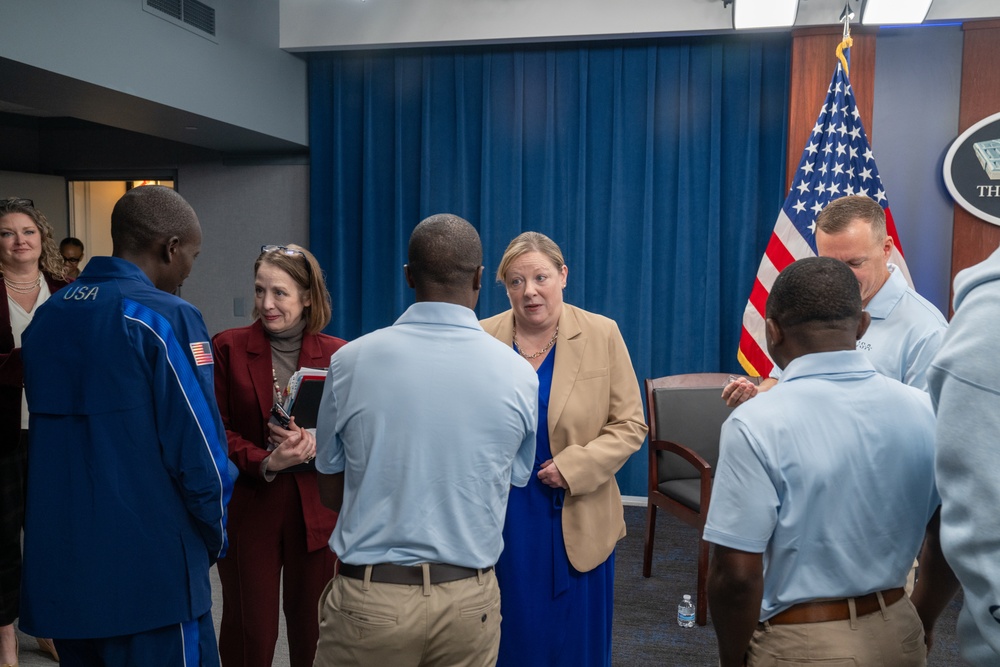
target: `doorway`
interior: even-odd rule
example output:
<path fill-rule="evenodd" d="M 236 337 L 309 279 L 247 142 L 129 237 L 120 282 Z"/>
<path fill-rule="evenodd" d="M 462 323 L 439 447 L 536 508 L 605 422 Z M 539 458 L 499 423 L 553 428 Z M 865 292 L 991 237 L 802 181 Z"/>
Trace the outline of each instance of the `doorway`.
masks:
<path fill-rule="evenodd" d="M 69 215 L 68 236 L 78 238 L 85 245 L 84 258 L 80 265 L 81 271 L 89 257 L 112 254 L 111 225 L 111 213 L 117 200 L 130 189 L 142 185 L 161 185 L 174 188 L 175 184 L 174 180 L 68 180 Z"/>

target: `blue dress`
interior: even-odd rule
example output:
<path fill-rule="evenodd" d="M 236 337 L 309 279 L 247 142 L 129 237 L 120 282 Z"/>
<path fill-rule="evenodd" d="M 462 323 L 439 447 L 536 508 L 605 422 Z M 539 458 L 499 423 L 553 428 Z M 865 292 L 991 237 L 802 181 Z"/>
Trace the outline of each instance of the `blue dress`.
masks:
<path fill-rule="evenodd" d="M 502 620 L 498 665 L 515 667 L 593 666 L 610 665 L 614 579 L 614 553 L 601 565 L 586 573 L 577 572 L 568 561 L 563 540 L 561 516 L 565 491 L 545 486 L 536 478 L 541 464 L 551 458 L 547 413 L 556 351 L 554 347 L 538 370 L 539 386 L 539 411 L 535 465 L 527 487 L 512 487 L 503 532 L 504 548 L 495 569 L 500 587 Z"/>

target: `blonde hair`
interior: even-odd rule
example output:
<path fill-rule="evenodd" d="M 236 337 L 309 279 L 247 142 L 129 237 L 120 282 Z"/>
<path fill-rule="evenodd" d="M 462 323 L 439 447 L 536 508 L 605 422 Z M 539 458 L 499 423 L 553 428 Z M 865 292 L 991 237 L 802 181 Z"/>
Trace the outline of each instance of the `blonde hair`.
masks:
<path fill-rule="evenodd" d="M 311 305 L 304 307 L 303 316 L 306 322 L 305 332 L 311 334 L 319 333 L 329 323 L 332 313 L 331 298 L 326 286 L 321 267 L 315 257 L 303 247 L 293 244 L 285 246 L 265 246 L 254 265 L 254 278 L 262 263 L 266 263 L 287 273 L 301 290 L 309 299 Z M 251 315 L 256 319 L 260 318 L 260 313 L 256 305 Z"/>
<path fill-rule="evenodd" d="M 557 270 L 561 269 L 565 264 L 563 255 L 558 245 L 548 237 L 538 232 L 527 231 L 522 233 L 513 239 L 504 252 L 497 270 L 496 278 L 498 282 L 505 283 L 505 276 L 512 263 L 521 256 L 529 252 L 539 252 L 548 258 L 553 264 Z"/>
<path fill-rule="evenodd" d="M 816 229 L 830 235 L 835 235 L 844 231 L 857 219 L 870 226 L 873 239 L 880 244 L 887 236 L 887 229 L 885 212 L 876 201 L 865 195 L 848 195 L 832 201 L 818 214 L 815 220 Z"/>
<path fill-rule="evenodd" d="M 35 208 L 32 200 L 16 197 L 0 199 L 0 218 L 15 213 L 20 213 L 26 215 L 33 221 L 41 236 L 41 254 L 39 260 L 39 268 L 44 272 L 54 277 L 65 278 L 66 267 L 54 238 L 52 227 L 45 216 Z M 3 265 L 0 261 L 0 273 L 3 273 Z"/>

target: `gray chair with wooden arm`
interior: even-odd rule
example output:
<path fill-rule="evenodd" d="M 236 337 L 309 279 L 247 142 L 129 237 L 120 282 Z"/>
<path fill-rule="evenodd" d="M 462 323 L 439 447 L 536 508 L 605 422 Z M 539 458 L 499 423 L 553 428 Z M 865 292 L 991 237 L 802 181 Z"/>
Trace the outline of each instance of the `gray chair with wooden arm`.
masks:
<path fill-rule="evenodd" d="M 729 373 L 694 373 L 645 380 L 647 421 L 649 428 L 649 455 L 647 509 L 643 570 L 643 577 L 651 576 L 652 555 L 657 508 L 662 508 L 698 530 L 698 550 L 696 604 L 696 624 L 707 624 L 707 575 L 709 556 L 708 543 L 701 539 L 710 500 L 714 471 L 718 458 L 721 425 L 733 410 L 721 398 L 722 391 L 728 381 Z"/>

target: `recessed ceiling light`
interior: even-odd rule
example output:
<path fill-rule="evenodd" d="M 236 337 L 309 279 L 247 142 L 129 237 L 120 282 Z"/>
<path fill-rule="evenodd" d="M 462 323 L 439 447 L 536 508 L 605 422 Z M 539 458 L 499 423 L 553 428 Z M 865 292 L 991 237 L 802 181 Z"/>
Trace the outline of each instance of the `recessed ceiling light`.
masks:
<path fill-rule="evenodd" d="M 783 27 L 788 27 L 794 24 L 798 7 L 798 0 L 733 0 L 733 24 L 735 29 L 745 29 Z"/>
<path fill-rule="evenodd" d="M 928 13 L 932 0 L 866 0 L 862 14 L 862 23 L 870 25 L 889 24 L 917 24 L 923 22 Z"/>

